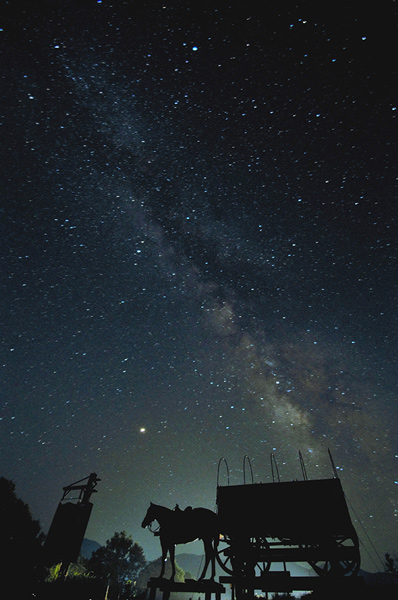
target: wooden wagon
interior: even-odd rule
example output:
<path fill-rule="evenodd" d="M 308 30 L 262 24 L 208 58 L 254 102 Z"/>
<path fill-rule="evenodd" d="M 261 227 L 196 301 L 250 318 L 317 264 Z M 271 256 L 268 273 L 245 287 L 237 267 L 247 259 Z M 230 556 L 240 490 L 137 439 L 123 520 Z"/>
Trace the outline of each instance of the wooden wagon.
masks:
<path fill-rule="evenodd" d="M 222 534 L 217 549 L 217 560 L 225 572 L 236 577 L 260 577 L 271 571 L 271 565 L 279 563 L 278 570 L 285 569 L 287 563 L 308 563 L 318 576 L 343 576 L 354 575 L 359 571 L 360 559 L 358 538 L 353 526 L 340 480 L 331 479 L 221 486 L 217 486 L 217 509 Z"/>

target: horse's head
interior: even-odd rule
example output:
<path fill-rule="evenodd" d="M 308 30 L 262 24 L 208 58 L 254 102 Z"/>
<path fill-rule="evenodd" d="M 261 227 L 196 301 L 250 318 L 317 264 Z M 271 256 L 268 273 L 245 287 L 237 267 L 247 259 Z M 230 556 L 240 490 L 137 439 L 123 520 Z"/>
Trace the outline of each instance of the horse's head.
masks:
<path fill-rule="evenodd" d="M 150 525 L 156 519 L 155 510 L 155 505 L 151 502 L 144 519 L 141 524 L 143 528 L 144 528 Z"/>

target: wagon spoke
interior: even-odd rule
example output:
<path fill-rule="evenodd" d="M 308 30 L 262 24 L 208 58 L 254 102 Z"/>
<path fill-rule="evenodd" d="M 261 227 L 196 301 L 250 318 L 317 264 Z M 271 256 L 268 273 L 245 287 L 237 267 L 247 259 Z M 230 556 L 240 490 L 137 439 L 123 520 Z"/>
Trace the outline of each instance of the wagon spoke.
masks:
<path fill-rule="evenodd" d="M 318 575 L 338 575 L 342 576 L 349 575 L 354 575 L 359 571 L 360 560 L 358 542 L 357 537 L 352 538 L 343 536 L 333 540 L 322 549 L 324 554 L 329 555 L 325 560 L 313 561 L 309 563 Z"/>
<path fill-rule="evenodd" d="M 216 552 L 216 557 L 217 561 L 223 570 L 229 574 L 233 574 L 233 570 L 231 560 L 231 552 L 230 543 L 227 537 L 224 536 L 219 542 L 219 546 L 215 548 Z"/>

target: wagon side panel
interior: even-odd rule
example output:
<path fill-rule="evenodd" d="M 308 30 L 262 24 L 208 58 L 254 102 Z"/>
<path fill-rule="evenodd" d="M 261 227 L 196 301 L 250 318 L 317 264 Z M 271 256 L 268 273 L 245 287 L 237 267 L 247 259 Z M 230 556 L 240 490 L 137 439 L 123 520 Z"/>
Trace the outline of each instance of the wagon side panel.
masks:
<path fill-rule="evenodd" d="M 260 484 L 219 487 L 217 494 L 218 512 L 224 532 L 230 535 L 251 537 L 260 535 L 272 538 L 301 540 L 303 542 L 324 539 L 339 535 L 355 535 L 341 485 L 338 479 Z"/>

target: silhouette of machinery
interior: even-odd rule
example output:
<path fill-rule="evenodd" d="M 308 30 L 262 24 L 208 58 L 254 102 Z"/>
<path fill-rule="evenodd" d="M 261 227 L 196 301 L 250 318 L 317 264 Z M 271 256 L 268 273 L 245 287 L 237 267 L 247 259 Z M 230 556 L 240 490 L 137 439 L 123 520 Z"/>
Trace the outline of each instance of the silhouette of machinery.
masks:
<path fill-rule="evenodd" d="M 302 466 L 304 481 L 281 482 L 274 457 L 270 455 L 274 483 L 228 485 L 223 486 L 217 485 L 217 507 L 222 535 L 217 550 L 217 561 L 225 572 L 232 577 L 222 577 L 221 581 L 233 580 L 237 586 L 236 590 L 238 598 L 250 597 L 249 588 L 262 589 L 258 582 L 289 575 L 285 564 L 299 562 L 309 564 L 317 576 L 330 581 L 341 576 L 356 575 L 360 565 L 359 542 L 349 514 L 343 490 L 331 457 L 334 474 L 334 479 L 308 480 L 303 462 Z M 279 563 L 276 570 L 270 569 L 273 563 Z"/>
<path fill-rule="evenodd" d="M 90 517 L 93 505 L 90 501 L 91 495 L 97 491 L 95 488 L 100 480 L 94 472 L 87 477 L 64 487 L 62 499 L 58 505 L 43 548 L 44 556 L 44 561 L 47 566 L 62 563 L 61 572 L 65 577 L 70 564 L 77 561 L 85 533 Z M 76 492 L 78 496 L 70 496 Z"/>

